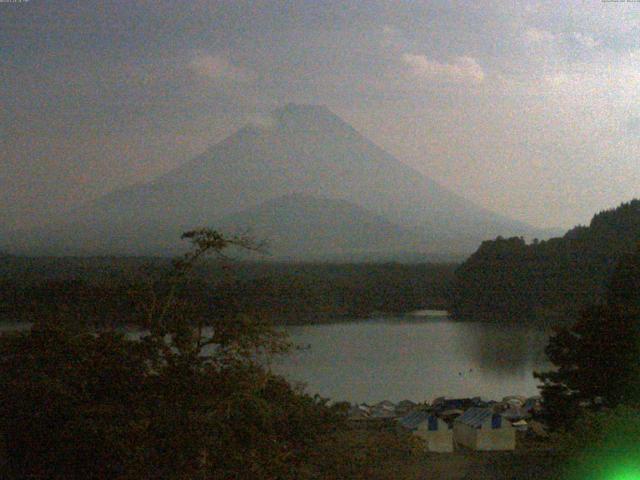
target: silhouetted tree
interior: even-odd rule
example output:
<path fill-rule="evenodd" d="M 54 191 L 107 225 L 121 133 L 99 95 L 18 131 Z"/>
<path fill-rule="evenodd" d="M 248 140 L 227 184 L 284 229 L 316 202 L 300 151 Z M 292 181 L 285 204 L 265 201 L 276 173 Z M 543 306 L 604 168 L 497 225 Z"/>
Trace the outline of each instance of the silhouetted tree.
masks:
<path fill-rule="evenodd" d="M 207 254 L 221 255 L 228 247 L 255 248 L 247 239 L 230 239 L 210 230 L 198 230 L 183 235 L 194 244 L 193 250 L 175 262 L 173 274 L 162 284 L 166 287 L 157 293 L 152 282 L 136 295 L 146 299 L 139 310 L 149 329 L 136 338 L 114 330 L 88 331 L 74 317 L 67 323 L 63 317 L 38 322 L 28 331 L 0 335 L 0 478 L 49 480 L 218 479 L 381 479 L 402 478 L 398 469 L 413 453 L 412 445 L 407 438 L 392 432 L 362 436 L 348 428 L 339 412 L 328 406 L 327 400 L 298 391 L 263 367 L 262 357 L 287 350 L 287 338 L 266 323 L 231 314 L 219 318 L 207 329 L 202 318 L 192 316 L 188 303 L 189 284 L 195 263 Z"/>
<path fill-rule="evenodd" d="M 611 280 L 605 303 L 585 309 L 572 327 L 559 329 L 551 338 L 546 353 L 557 369 L 535 375 L 544 382 L 541 388 L 545 415 L 550 425 L 555 428 L 569 426 L 585 410 L 597 410 L 623 405 L 636 405 L 640 399 L 640 310 L 638 306 L 640 278 L 640 252 L 623 257 Z"/>
<path fill-rule="evenodd" d="M 598 213 L 592 219 L 588 227 L 579 226 L 569 231 L 562 237 L 527 244 L 520 238 L 505 239 L 500 237 L 493 241 L 486 241 L 458 268 L 451 297 L 451 311 L 456 317 L 476 319 L 482 317 L 494 320 L 541 321 L 550 315 L 574 315 L 590 304 L 603 303 L 607 285 L 615 266 L 624 255 L 633 252 L 640 239 L 640 200 L 633 200 L 614 209 Z"/>

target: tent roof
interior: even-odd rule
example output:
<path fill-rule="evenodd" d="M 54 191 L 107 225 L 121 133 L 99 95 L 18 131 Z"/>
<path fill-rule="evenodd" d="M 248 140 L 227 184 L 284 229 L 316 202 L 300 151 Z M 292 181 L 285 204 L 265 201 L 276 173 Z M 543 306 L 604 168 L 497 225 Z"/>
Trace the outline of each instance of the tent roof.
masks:
<path fill-rule="evenodd" d="M 431 413 L 427 411 L 421 410 L 412 412 L 405 416 L 400 419 L 399 422 L 402 426 L 411 430 L 418 428 L 418 426 L 424 422 L 430 422 L 434 424 L 428 429 L 433 430 L 443 428 L 446 424 L 440 419 Z"/>
<path fill-rule="evenodd" d="M 480 428 L 483 423 L 487 420 L 492 418 L 494 412 L 489 408 L 471 407 L 463 414 L 456 419 L 455 422 L 460 422 L 470 426 L 474 428 Z"/>

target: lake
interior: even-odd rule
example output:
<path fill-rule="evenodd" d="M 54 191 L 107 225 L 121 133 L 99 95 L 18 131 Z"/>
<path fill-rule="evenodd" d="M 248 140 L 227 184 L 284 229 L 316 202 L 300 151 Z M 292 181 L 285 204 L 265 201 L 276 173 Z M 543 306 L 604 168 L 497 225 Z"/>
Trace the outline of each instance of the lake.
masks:
<path fill-rule="evenodd" d="M 538 394 L 537 383 L 531 372 L 551 368 L 543 353 L 550 333 L 537 328 L 512 325 L 496 325 L 480 322 L 455 322 L 448 319 L 445 314 L 431 314 L 426 315 L 379 318 L 374 320 L 286 327 L 294 343 L 304 348 L 274 362 L 272 369 L 292 381 L 306 383 L 307 392 L 336 400 L 371 403 L 386 399 L 396 402 L 405 399 L 416 401 L 432 400 L 439 396 L 461 397 L 480 396 L 489 399 L 500 399 L 504 396 L 515 394 L 529 396 Z"/>
<path fill-rule="evenodd" d="M 510 325 L 497 325 L 481 322 L 454 322 L 447 318 L 446 312 L 422 311 L 412 315 L 346 322 L 285 327 L 294 343 L 302 348 L 274 361 L 271 368 L 293 382 L 306 383 L 307 392 L 336 400 L 373 403 L 385 399 L 397 402 L 404 399 L 416 401 L 432 400 L 439 396 L 462 397 L 479 396 L 489 399 L 500 399 L 504 396 L 515 394 L 528 396 L 538 394 L 536 381 L 531 374 L 535 370 L 545 370 L 551 367 L 543 355 L 549 332 L 533 327 Z M 10 324 L 0 324 L 0 332 L 28 328 L 29 324 Z"/>

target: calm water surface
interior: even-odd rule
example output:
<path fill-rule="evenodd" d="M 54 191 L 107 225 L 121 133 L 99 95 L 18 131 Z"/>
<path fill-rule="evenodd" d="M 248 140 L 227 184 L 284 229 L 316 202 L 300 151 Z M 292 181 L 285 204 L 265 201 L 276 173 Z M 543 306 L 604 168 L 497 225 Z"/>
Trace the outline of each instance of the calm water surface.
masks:
<path fill-rule="evenodd" d="M 495 325 L 480 322 L 453 322 L 446 317 L 444 312 L 419 312 L 414 316 L 390 317 L 374 320 L 329 324 L 285 327 L 293 342 L 303 348 L 276 360 L 271 368 L 292 381 L 306 384 L 307 392 L 336 400 L 371 403 L 386 399 L 396 402 L 405 399 L 417 401 L 431 400 L 438 396 L 481 396 L 488 399 L 500 399 L 504 396 L 514 394 L 530 396 L 537 394 L 537 382 L 532 375 L 533 370 L 544 370 L 549 368 L 543 352 L 550 332 L 530 327 Z M 29 328 L 29 324 L 0 324 L 0 332 Z"/>
<path fill-rule="evenodd" d="M 490 399 L 500 399 L 505 395 L 517 394 L 529 396 L 538 394 L 536 381 L 532 375 L 532 371 L 549 368 L 543 352 L 549 332 L 529 327 L 494 325 L 478 322 L 453 322 L 442 316 L 403 317 L 345 323 L 286 327 L 295 344 L 306 347 L 274 362 L 272 369 L 293 381 L 305 383 L 309 393 L 337 400 L 347 400 L 353 402 L 375 402 L 385 399 L 396 401 L 407 399 L 416 401 L 431 400 L 438 396 L 480 396 Z"/>

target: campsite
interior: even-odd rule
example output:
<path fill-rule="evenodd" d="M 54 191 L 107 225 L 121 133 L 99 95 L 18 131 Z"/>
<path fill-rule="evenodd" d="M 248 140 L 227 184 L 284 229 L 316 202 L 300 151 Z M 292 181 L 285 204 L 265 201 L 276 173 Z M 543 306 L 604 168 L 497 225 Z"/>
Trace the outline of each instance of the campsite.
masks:
<path fill-rule="evenodd" d="M 345 414 L 352 423 L 362 426 L 370 425 L 375 426 L 385 425 L 389 428 L 405 429 L 420 438 L 424 443 L 425 451 L 432 452 L 447 453 L 466 450 L 491 452 L 498 451 L 514 451 L 517 447 L 517 437 L 525 444 L 527 439 L 543 440 L 549 437 L 540 420 L 541 397 L 537 396 L 528 398 L 515 395 L 504 397 L 500 402 L 492 400 L 486 401 L 479 397 L 469 398 L 454 398 L 439 397 L 430 402 L 416 403 L 405 399 L 396 405 L 386 399 L 373 405 L 359 404 L 350 406 Z"/>
<path fill-rule="evenodd" d="M 388 401 L 382 401 L 371 405 L 363 404 L 351 405 L 346 413 L 353 428 L 363 432 L 390 429 L 409 431 L 420 439 L 421 453 L 413 463 L 397 468 L 410 470 L 409 477 L 425 480 L 499 480 L 556 478 L 564 460 L 564 455 L 558 447 L 557 440 L 548 434 L 542 423 L 536 419 L 540 412 L 540 397 L 509 396 L 499 401 L 484 401 L 479 398 L 451 398 L 439 397 L 430 402 L 417 403 L 407 400 L 394 404 Z M 459 431 L 469 425 L 473 425 L 472 431 L 477 435 L 486 434 L 485 438 L 474 445 L 468 431 Z M 518 423 L 525 424 L 526 428 L 513 426 Z M 518 420 L 511 422 L 515 417 L 514 412 L 518 412 Z M 497 427 L 498 417 L 501 424 Z"/>

